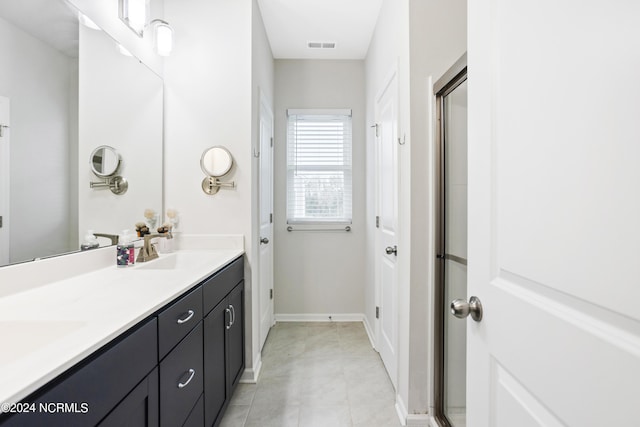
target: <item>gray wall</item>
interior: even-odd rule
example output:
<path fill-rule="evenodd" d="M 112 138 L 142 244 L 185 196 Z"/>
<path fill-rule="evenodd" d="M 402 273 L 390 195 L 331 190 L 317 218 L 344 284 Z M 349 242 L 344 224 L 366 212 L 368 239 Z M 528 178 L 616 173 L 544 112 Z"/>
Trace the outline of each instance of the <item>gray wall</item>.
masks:
<path fill-rule="evenodd" d="M 365 204 L 365 153 L 364 149 L 365 107 L 364 62 L 357 60 L 275 60 L 275 81 L 274 212 L 274 238 L 275 250 L 274 269 L 275 315 L 300 315 L 304 318 L 312 315 L 364 314 Z M 353 114 L 353 223 L 352 232 L 286 232 L 286 112 L 287 108 L 352 108 Z"/>
<path fill-rule="evenodd" d="M 401 412 L 416 417 L 426 414 L 432 401 L 430 391 L 432 363 L 433 271 L 433 223 L 434 153 L 435 119 L 434 99 L 431 93 L 432 84 L 466 51 L 466 0 L 439 0 L 426 2 L 422 0 L 384 0 L 381 11 L 366 59 L 367 97 L 367 123 L 375 119 L 375 100 L 386 79 L 396 70 L 398 79 L 398 135 L 406 138 L 406 143 L 399 151 L 399 223 L 398 252 L 407 255 L 398 257 L 398 373 L 397 401 Z M 365 310 L 367 321 L 375 331 L 375 312 L 376 290 L 374 280 L 375 258 L 372 250 L 375 232 L 375 224 L 371 217 L 367 217 L 367 239 Z M 367 201 L 369 209 L 375 209 L 374 174 L 374 154 L 372 149 L 367 149 Z M 366 147 L 373 147 L 374 137 L 369 132 Z"/>

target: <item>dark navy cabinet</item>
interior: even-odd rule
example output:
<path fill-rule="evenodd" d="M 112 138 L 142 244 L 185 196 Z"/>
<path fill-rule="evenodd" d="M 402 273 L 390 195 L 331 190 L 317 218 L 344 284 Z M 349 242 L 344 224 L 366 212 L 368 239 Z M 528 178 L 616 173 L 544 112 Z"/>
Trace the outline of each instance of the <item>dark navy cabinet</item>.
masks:
<path fill-rule="evenodd" d="M 160 404 L 160 427 L 181 427 L 186 422 L 203 392 L 203 338 L 202 315 L 202 288 L 199 284 L 194 290 L 189 292 L 159 312 L 158 317 L 159 368 Z"/>
<path fill-rule="evenodd" d="M 97 354 L 82 362 L 61 378 L 42 388 L 24 401 L 36 405 L 35 412 L 16 414 L 1 422 L 2 427 L 15 426 L 23 427 L 58 426 L 64 427 L 96 425 L 126 397 L 142 381 L 155 381 L 146 377 L 156 368 L 158 362 L 157 351 L 157 320 L 153 318 L 119 339 Z M 145 403 L 149 412 L 157 411 L 157 379 L 155 379 L 156 389 L 150 393 L 149 401 Z M 71 406 L 59 411 L 53 406 L 49 407 L 58 403 L 65 403 Z"/>
<path fill-rule="evenodd" d="M 158 387 L 158 369 L 156 368 L 139 384 L 111 412 L 99 425 L 99 427 L 120 427 L 124 426 L 133 427 L 149 427 L 158 426 L 159 422 L 158 418 L 159 414 Z"/>
<path fill-rule="evenodd" d="M 202 321 L 198 324 L 176 348 L 170 352 L 160 364 L 160 427 L 182 426 L 202 394 L 203 390 L 203 346 Z"/>
<path fill-rule="evenodd" d="M 205 409 L 205 425 L 209 427 L 218 425 L 244 370 L 244 284 L 242 272 L 243 268 L 242 260 L 238 260 L 203 285 L 203 292 L 205 299 L 204 338 L 204 357 L 205 379 L 204 385 Z"/>
<path fill-rule="evenodd" d="M 37 405 L 56 403 L 75 405 L 76 410 L 14 414 L 0 414 L 0 427 L 59 426 L 69 427 L 116 426 L 151 427 L 196 427 L 218 425 L 244 369 L 244 263 L 241 257 L 189 290 L 147 319 L 23 400 Z"/>

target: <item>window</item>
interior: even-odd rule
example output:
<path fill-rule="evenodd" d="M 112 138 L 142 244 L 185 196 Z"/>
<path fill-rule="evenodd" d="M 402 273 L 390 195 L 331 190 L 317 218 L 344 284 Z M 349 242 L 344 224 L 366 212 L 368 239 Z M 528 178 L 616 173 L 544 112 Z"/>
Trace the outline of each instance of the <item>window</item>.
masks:
<path fill-rule="evenodd" d="M 352 123 L 351 110 L 288 110 L 287 139 L 287 220 L 288 224 L 321 224 L 325 223 L 352 224 Z"/>

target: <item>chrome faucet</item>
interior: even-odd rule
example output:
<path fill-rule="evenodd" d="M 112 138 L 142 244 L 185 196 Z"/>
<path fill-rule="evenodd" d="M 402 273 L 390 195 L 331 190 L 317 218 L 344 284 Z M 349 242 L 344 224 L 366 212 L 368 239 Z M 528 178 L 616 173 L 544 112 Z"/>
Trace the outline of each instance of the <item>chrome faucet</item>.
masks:
<path fill-rule="evenodd" d="M 102 233 L 94 233 L 92 234 L 96 237 L 102 237 L 107 238 L 111 240 L 111 244 L 114 245 L 118 244 L 119 236 L 117 235 Z"/>
<path fill-rule="evenodd" d="M 158 258 L 158 254 L 155 245 L 151 243 L 151 239 L 156 238 L 163 238 L 172 239 L 172 233 L 170 232 L 164 233 L 148 234 L 144 236 L 144 243 L 142 248 L 140 250 L 136 262 L 144 262 L 152 260 Z"/>

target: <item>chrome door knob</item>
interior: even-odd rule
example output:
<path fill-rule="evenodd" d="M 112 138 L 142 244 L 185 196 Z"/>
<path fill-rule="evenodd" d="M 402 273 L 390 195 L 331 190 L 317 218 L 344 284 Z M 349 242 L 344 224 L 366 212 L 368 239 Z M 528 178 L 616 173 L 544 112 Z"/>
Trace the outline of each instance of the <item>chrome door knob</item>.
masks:
<path fill-rule="evenodd" d="M 267 244 L 269 243 L 269 239 L 265 237 L 264 237 L 260 239 L 260 243 L 263 244 Z"/>
<path fill-rule="evenodd" d="M 387 255 L 395 254 L 393 255 L 397 256 L 397 247 L 395 244 L 393 247 L 389 246 L 390 247 L 386 247 L 385 251 Z"/>
<path fill-rule="evenodd" d="M 476 296 L 472 296 L 468 302 L 462 299 L 456 299 L 451 302 L 450 309 L 451 312 L 455 317 L 463 319 L 470 315 L 473 320 L 477 322 L 480 322 L 483 316 L 483 310 L 482 305 L 480 301 Z"/>

